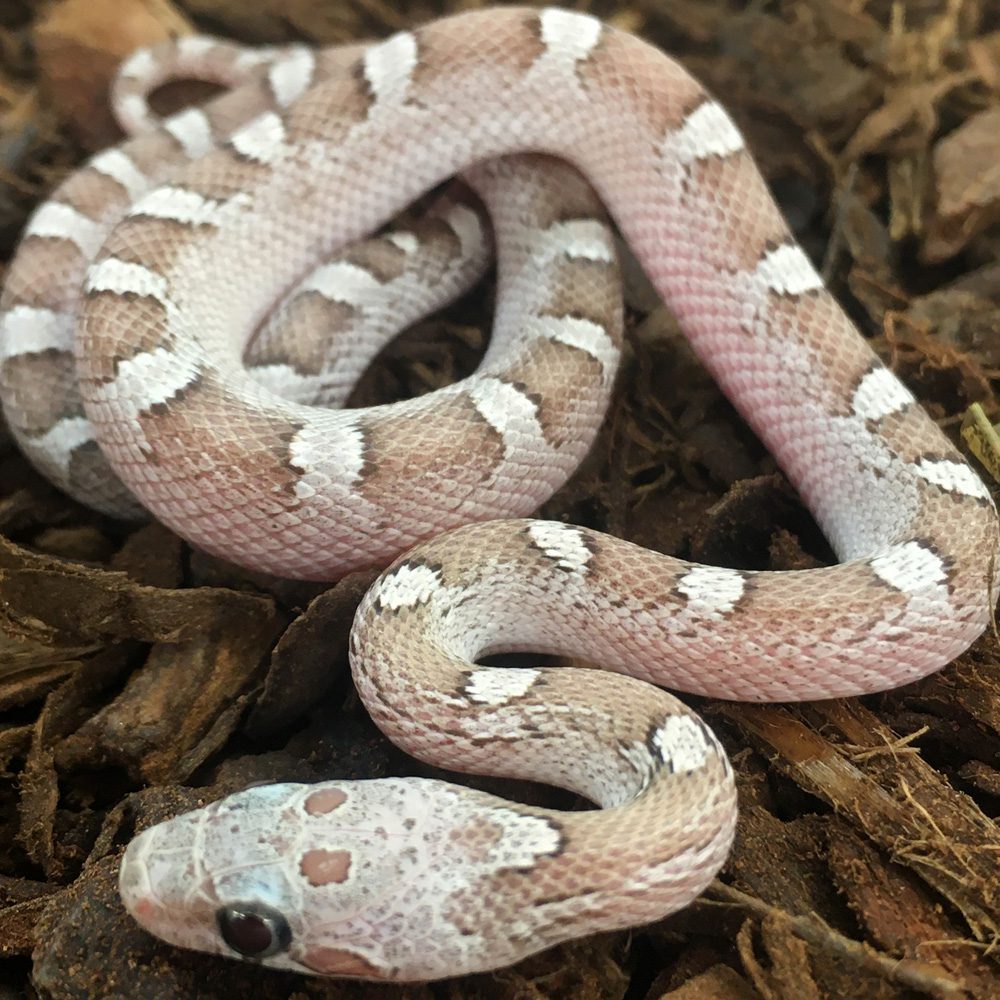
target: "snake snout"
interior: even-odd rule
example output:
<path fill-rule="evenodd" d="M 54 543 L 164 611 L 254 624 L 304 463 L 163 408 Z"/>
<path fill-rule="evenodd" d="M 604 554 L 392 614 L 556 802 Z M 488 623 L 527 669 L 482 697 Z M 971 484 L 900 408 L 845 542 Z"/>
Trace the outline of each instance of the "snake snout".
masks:
<path fill-rule="evenodd" d="M 212 936 L 209 920 L 213 905 L 205 894 L 195 891 L 194 834 L 191 813 L 142 832 L 130 842 L 122 859 L 119 877 L 119 892 L 126 910 L 146 930 L 176 945 L 207 950 Z"/>
<path fill-rule="evenodd" d="M 274 804 L 284 802 L 292 785 L 273 785 L 229 797 L 204 809 L 186 813 L 144 831 L 132 839 L 122 859 L 118 886 L 125 908 L 143 928 L 174 945 L 221 954 L 238 954 L 264 958 L 289 935 L 280 921 L 273 919 L 266 926 L 258 912 L 266 909 L 269 916 L 289 907 L 287 880 L 273 862 L 282 850 L 288 850 L 287 838 L 271 836 L 275 825 Z M 271 929 L 273 940 L 261 945 L 264 930 Z"/>
<path fill-rule="evenodd" d="M 142 854 L 141 836 L 131 840 L 122 861 L 119 877 L 119 889 L 122 900 L 127 910 L 143 925 L 155 906 L 149 875 Z"/>

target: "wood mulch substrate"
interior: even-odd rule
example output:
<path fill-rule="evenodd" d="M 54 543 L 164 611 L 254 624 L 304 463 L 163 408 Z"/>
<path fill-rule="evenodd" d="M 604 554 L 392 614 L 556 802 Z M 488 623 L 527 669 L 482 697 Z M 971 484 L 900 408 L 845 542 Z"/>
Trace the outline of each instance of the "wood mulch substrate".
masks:
<path fill-rule="evenodd" d="M 1000 830 L 1000 677 L 997 639 L 989 634 L 948 670 L 902 691 L 865 699 L 785 706 L 725 704 L 693 699 L 724 741 L 736 767 L 742 810 L 736 849 L 720 879 L 695 906 L 653 927 L 576 942 L 497 973 L 430 985 L 391 987 L 301 979 L 164 948 L 132 924 L 117 901 L 118 854 L 133 830 L 256 781 L 430 773 L 381 739 L 352 694 L 345 653 L 351 615 L 372 574 L 354 574 L 331 588 L 253 576 L 193 551 L 157 524 L 130 527 L 95 516 L 47 487 L 7 443 L 0 456 L 0 997 L 547 998 L 655 1000 L 848 1000 L 1000 996 Z M 980 402 L 987 422 L 1000 420 L 993 392 L 1000 374 L 1000 240 L 988 231 L 1000 207 L 1000 14 L 987 0 L 752 0 L 636 0 L 634 7 L 593 9 L 677 54 L 733 110 L 800 239 L 878 350 L 956 440 L 967 407 Z M 628 357 L 604 432 L 588 463 L 542 513 L 619 534 L 666 552 L 731 567 L 783 569 L 817 565 L 833 558 L 810 517 L 636 277 L 632 284 Z M 383 34 L 442 12 L 433 2 L 398 11 L 384 0 L 191 0 L 175 8 L 165 0 L 4 0 L 0 10 L 0 238 L 8 258 L 27 213 L 90 149 L 115 141 L 105 97 L 108 74 L 132 47 L 196 27 L 253 42 L 305 39 L 324 44 Z M 489 289 L 474 294 L 388 350 L 355 394 L 358 405 L 428 390 L 471 369 L 488 328 Z M 517 789 L 535 801 L 553 801 L 547 790 Z"/>

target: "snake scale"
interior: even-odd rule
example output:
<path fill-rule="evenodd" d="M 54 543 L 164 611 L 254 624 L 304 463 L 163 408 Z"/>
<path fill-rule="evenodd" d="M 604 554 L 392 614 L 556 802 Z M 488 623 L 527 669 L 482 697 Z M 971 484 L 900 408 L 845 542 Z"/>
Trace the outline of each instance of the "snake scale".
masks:
<path fill-rule="evenodd" d="M 578 12 L 507 7 L 458 14 L 369 45 L 318 51 L 300 46 L 253 51 L 198 37 L 133 56 L 121 70 L 114 101 L 131 139 L 91 159 L 34 214 L 5 283 L 0 332 L 0 388 L 10 429 L 37 466 L 76 498 L 123 517 L 147 509 L 193 544 L 260 571 L 335 580 L 354 567 L 391 564 L 361 603 L 350 638 L 357 690 L 378 726 L 411 754 L 442 767 L 548 781 L 579 793 L 602 808 L 571 813 L 523 805 L 437 780 L 394 779 L 255 787 L 137 835 L 123 857 L 120 892 L 130 913 L 154 934 L 179 945 L 314 974 L 415 981 L 498 967 L 570 937 L 657 919 L 695 899 L 727 858 L 737 814 L 733 773 L 722 746 L 699 718 L 660 687 L 749 701 L 830 698 L 895 687 L 943 667 L 988 624 L 998 542 L 996 509 L 983 483 L 853 327 L 789 232 L 729 115 L 679 65 L 645 42 Z M 602 203 L 716 380 L 788 474 L 842 561 L 833 567 L 795 572 L 752 572 L 690 564 L 578 526 L 524 519 L 563 482 L 589 448 L 615 377 L 623 321 L 615 249 Z M 481 367 L 468 379 L 420 398 L 366 410 L 336 410 L 374 353 L 402 326 L 466 289 L 487 264 L 491 230 L 497 244 L 499 283 L 496 329 Z M 210 104 L 155 122 L 144 94 L 179 69 L 230 88 Z M 608 669 L 478 667 L 475 662 L 498 650 L 568 653 Z M 376 233 L 406 206 L 454 174 L 462 177 L 414 224 Z"/>

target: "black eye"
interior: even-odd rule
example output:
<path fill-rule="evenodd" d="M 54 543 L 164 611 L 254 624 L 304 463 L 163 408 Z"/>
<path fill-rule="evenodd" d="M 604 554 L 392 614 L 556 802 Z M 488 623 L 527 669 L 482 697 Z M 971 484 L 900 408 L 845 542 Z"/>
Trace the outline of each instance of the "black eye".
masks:
<path fill-rule="evenodd" d="M 225 941 L 234 951 L 247 958 L 262 959 L 287 950 L 293 937 L 288 922 L 279 911 L 260 903 L 232 904 L 218 910 L 216 916 L 221 935 Z"/>

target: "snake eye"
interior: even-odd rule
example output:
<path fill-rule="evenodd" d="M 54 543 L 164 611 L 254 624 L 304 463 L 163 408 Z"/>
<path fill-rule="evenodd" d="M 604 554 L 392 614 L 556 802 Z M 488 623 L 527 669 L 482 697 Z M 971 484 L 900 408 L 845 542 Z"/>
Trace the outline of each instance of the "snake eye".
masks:
<path fill-rule="evenodd" d="M 253 959 L 263 959 L 287 950 L 292 940 L 291 930 L 285 917 L 275 909 L 259 903 L 235 904 L 219 909 L 216 914 L 217 921 L 222 937 L 231 948 L 243 957 Z"/>

